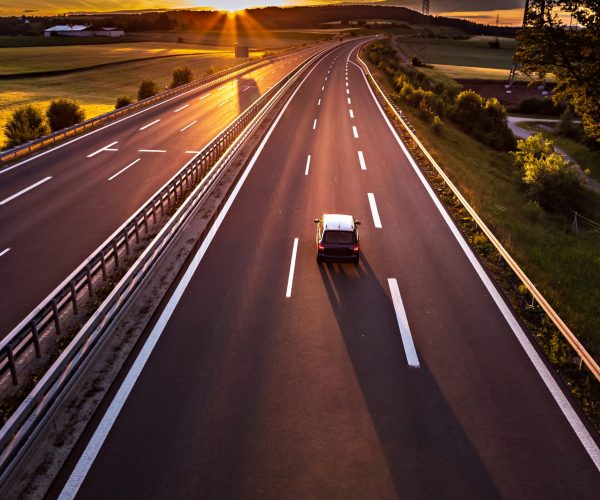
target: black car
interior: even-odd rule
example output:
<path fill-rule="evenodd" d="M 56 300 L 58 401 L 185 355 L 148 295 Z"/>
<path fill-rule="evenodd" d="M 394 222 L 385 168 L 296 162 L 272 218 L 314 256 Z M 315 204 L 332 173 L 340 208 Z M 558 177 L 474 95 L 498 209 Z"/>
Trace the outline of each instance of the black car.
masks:
<path fill-rule="evenodd" d="M 317 249 L 317 261 L 324 260 L 352 261 L 358 264 L 360 255 L 359 238 L 357 226 L 361 224 L 350 215 L 334 214 L 323 214 L 322 217 L 314 221 L 317 225 L 316 241 Z"/>

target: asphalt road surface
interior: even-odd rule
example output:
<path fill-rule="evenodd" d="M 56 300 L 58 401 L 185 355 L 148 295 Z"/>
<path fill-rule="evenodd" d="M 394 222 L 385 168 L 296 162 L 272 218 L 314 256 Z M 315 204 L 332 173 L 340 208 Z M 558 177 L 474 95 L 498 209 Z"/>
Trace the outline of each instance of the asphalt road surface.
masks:
<path fill-rule="evenodd" d="M 0 311 L 0 339 L 5 336 L 79 265 L 188 161 L 264 92 L 317 50 L 312 48 L 292 53 L 288 57 L 239 76 L 229 82 L 183 99 L 174 99 L 119 120 L 50 152 L 26 161 L 13 168 L 0 171 Z"/>
<path fill-rule="evenodd" d="M 371 94 L 350 47 L 339 49 L 316 66 L 285 109 L 210 242 L 205 244 L 150 333 L 141 353 L 103 406 L 48 495 L 92 499 L 120 498 L 173 499 L 354 498 L 358 499 L 471 498 L 599 498 L 600 473 L 591 456 L 599 449 L 568 403 L 562 410 L 551 393 L 558 387 L 531 345 L 525 351 L 514 332 L 519 326 L 502 313 L 503 302 L 481 276 L 405 156 Z M 314 218 L 325 212 L 349 213 L 361 220 L 361 265 L 316 262 Z"/>

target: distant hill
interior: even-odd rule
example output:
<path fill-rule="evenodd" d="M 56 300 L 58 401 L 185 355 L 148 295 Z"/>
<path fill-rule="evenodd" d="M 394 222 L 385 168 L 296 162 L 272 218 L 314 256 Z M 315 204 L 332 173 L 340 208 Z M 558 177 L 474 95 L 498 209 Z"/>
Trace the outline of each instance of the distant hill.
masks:
<path fill-rule="evenodd" d="M 115 13 L 58 17 L 28 17 L 27 22 L 18 17 L 0 18 L 0 34 L 6 35 L 19 34 L 33 34 L 34 25 L 37 31 L 55 24 L 78 21 L 92 23 L 98 26 L 114 26 L 122 28 L 127 32 L 183 30 L 220 30 L 229 22 L 222 13 L 213 11 L 176 10 L 165 12 Z M 378 20 L 386 20 L 415 25 L 424 25 L 427 19 L 417 11 L 398 6 L 356 4 L 352 5 L 309 6 L 289 7 L 285 8 L 273 7 L 250 9 L 246 11 L 256 24 L 268 29 L 301 29 L 322 27 L 324 23 Z M 429 25 L 452 28 L 470 35 L 494 35 L 512 37 L 516 34 L 517 28 L 491 26 L 460 19 L 437 16 L 430 16 Z M 237 18 L 236 25 L 241 30 L 248 25 Z"/>

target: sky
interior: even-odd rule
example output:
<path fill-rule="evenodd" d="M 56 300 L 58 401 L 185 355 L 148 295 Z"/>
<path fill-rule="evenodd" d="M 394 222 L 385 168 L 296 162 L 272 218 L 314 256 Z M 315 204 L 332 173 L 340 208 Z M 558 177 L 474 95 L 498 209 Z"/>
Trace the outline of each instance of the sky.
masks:
<path fill-rule="evenodd" d="M 233 10 L 270 5 L 286 6 L 301 5 L 314 5 L 349 2 L 346 0 L 161 0 L 155 1 L 139 0 L 21 0 L 17 3 L 13 0 L 0 0 L 0 15 L 48 15 L 71 12 L 104 12 L 128 10 L 190 8 L 207 6 L 219 9 Z M 525 0 L 430 0 L 430 13 L 463 18 L 477 22 L 494 24 L 496 20 L 496 14 L 500 16 L 500 25 L 521 25 L 522 13 Z M 399 5 L 421 11 L 422 0 L 349 0 L 353 3 L 379 3 L 387 5 Z"/>

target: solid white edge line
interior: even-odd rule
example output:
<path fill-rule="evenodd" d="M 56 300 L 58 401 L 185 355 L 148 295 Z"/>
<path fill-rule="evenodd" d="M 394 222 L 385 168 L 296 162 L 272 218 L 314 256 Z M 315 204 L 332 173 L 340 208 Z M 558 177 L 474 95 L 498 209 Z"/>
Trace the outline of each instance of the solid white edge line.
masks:
<path fill-rule="evenodd" d="M 177 113 L 182 110 L 190 106 L 188 105 L 190 104 L 185 104 L 187 105 L 184 105 L 174 111 L 174 113 Z"/>
<path fill-rule="evenodd" d="M 118 141 L 115 141 L 111 143 L 92 153 L 88 155 L 87 154 L 87 158 L 91 158 L 104 151 L 111 150 L 110 148 L 114 145 L 118 143 Z"/>
<path fill-rule="evenodd" d="M 110 181 L 112 180 L 122 173 L 141 160 L 141 158 L 138 158 L 128 165 L 107 179 Z"/>
<path fill-rule="evenodd" d="M 358 131 L 356 126 L 352 126 L 353 134 L 354 138 L 357 139 L 359 138 Z"/>
<path fill-rule="evenodd" d="M 358 151 L 358 154 L 359 162 L 361 170 L 367 170 L 367 168 L 363 153 L 362 151 Z"/>
<path fill-rule="evenodd" d="M 351 61 L 360 71 L 374 101 L 394 137 L 444 220 L 478 275 L 528 357 L 549 391 L 596 467 L 600 472 L 600 449 L 584 424 L 574 409 L 542 359 L 534 347 L 529 337 L 521 327 L 518 321 L 501 296 L 497 289 L 456 227 L 452 220 L 435 194 L 389 120 L 373 91 L 361 66 Z"/>
<path fill-rule="evenodd" d="M 147 124 L 138 129 L 140 131 L 142 131 L 148 128 L 161 121 L 161 119 L 156 119 L 158 120 L 154 120 L 154 121 Z"/>
<path fill-rule="evenodd" d="M 172 295 L 166 305 L 108 408 L 82 454 L 59 496 L 59 500 L 69 500 L 74 499 L 86 476 L 139 376 L 164 330 L 169 320 L 224 219 L 274 130 L 296 94 L 311 74 L 323 60 L 322 58 L 309 72 L 294 91 L 281 110 L 258 147 L 210 230 L 189 265 Z"/>
<path fill-rule="evenodd" d="M 311 129 L 315 130 L 317 125 L 317 119 L 315 117 L 313 124 L 313 128 Z"/>
<path fill-rule="evenodd" d="M 290 298 L 292 294 L 293 281 L 295 268 L 298 244 L 299 239 L 295 237 L 293 245 L 291 259 L 286 292 L 286 298 Z"/>
<path fill-rule="evenodd" d="M 311 160 L 311 155 L 308 155 L 306 165 L 305 171 L 305 175 L 308 175 L 309 171 L 310 164 Z"/>
<path fill-rule="evenodd" d="M 388 283 L 398 324 L 405 353 L 409 366 L 416 368 L 420 367 L 419 359 L 417 355 L 404 306 L 401 297 L 401 296 L 396 278 L 388 278 Z"/>
<path fill-rule="evenodd" d="M 10 248 L 6 248 L 6 249 L 0 252 L 0 257 L 1 257 L 7 253 L 12 249 Z"/>
<path fill-rule="evenodd" d="M 382 228 L 382 226 L 379 214 L 374 195 L 373 193 L 367 193 L 369 203 L 372 214 L 373 219 L 375 228 Z"/>
<path fill-rule="evenodd" d="M 194 121 L 187 125 L 179 131 L 182 132 L 186 130 L 190 127 L 194 125 L 199 120 L 194 120 Z"/>
<path fill-rule="evenodd" d="M 9 197 L 1 201 L 0 202 L 0 206 L 5 204 L 9 202 L 31 190 L 53 178 L 50 176 L 47 177 L 33 184 L 26 188 L 25 188 Z"/>

